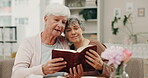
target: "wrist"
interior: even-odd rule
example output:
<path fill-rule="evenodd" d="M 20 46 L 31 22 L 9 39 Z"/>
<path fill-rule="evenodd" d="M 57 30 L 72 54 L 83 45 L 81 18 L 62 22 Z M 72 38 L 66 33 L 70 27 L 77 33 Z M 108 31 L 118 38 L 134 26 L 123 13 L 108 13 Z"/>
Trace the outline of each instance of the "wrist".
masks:
<path fill-rule="evenodd" d="M 100 71 L 104 69 L 103 68 L 104 63 L 102 63 L 98 66 L 99 67 L 95 69 L 98 71 L 99 69 Z"/>
<path fill-rule="evenodd" d="M 42 67 L 42 71 L 45 76 L 46 74 L 44 68 L 45 65 L 43 63 Z"/>
<path fill-rule="evenodd" d="M 65 72 L 64 75 L 65 78 L 69 78 L 69 74 Z"/>
<path fill-rule="evenodd" d="M 101 75 L 103 71 L 104 62 L 103 62 L 100 69 L 96 71 L 98 71 Z"/>
<path fill-rule="evenodd" d="M 104 61 L 103 63 L 102 61 L 102 65 L 100 70 L 103 70 Z"/>

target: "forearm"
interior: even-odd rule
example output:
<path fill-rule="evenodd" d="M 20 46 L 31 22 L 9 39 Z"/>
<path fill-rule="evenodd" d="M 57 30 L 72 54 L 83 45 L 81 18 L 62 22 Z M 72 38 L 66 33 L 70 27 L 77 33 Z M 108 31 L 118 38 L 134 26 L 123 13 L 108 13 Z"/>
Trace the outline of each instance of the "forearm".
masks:
<path fill-rule="evenodd" d="M 107 77 L 107 78 L 110 77 L 111 74 L 114 70 L 113 66 L 108 66 L 105 62 L 103 65 L 103 68 L 101 72 L 99 70 L 98 74 L 99 72 L 100 76 Z"/>
<path fill-rule="evenodd" d="M 15 65 L 17 66 L 14 66 L 12 74 L 12 77 L 10 78 L 25 78 L 30 75 L 32 74 L 37 75 L 42 75 L 43 76 L 44 75 L 42 71 L 42 65 L 35 66 L 31 68 L 27 68 L 19 66 Z"/>

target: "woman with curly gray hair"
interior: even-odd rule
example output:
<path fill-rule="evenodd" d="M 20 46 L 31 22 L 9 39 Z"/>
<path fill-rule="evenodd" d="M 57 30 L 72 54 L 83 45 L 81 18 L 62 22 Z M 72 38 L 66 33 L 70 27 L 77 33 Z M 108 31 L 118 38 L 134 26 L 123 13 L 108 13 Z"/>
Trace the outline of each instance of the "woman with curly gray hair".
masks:
<path fill-rule="evenodd" d="M 105 61 L 104 62 L 100 56 L 101 54 L 105 49 L 105 48 L 101 43 L 100 41 L 92 40 L 91 40 L 84 38 L 83 34 L 84 28 L 84 24 L 83 19 L 82 21 L 79 17 L 75 16 L 71 16 L 73 17 L 68 18 L 64 32 L 66 37 L 72 44 L 70 47 L 70 49 L 76 50 L 80 47 L 87 45 L 96 45 L 97 47 L 97 51 L 91 50 L 91 48 L 88 52 L 87 50 L 85 57 L 86 57 L 86 62 L 92 66 L 94 69 L 95 67 L 95 71 L 84 72 L 84 75 L 99 76 L 103 76 L 107 78 L 110 76 L 111 72 L 113 72 L 113 70 L 112 66 L 108 66 Z M 77 76 L 74 74 L 78 74 L 75 68 L 70 68 L 70 73 L 71 77 Z M 81 73 L 83 70 L 82 68 Z"/>

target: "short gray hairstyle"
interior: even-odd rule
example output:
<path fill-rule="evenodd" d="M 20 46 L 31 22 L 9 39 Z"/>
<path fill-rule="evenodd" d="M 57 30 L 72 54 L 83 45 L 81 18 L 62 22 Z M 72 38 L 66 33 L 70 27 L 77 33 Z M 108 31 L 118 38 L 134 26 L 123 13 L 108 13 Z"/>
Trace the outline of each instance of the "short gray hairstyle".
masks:
<path fill-rule="evenodd" d="M 78 23 L 80 27 L 83 31 L 85 30 L 84 23 L 84 19 L 81 18 L 75 15 L 71 16 L 70 15 L 70 19 L 69 17 L 66 23 L 65 29 L 68 27 L 71 22 L 73 23 L 78 22 Z"/>
<path fill-rule="evenodd" d="M 70 9 L 64 5 L 62 4 L 56 3 L 52 3 L 54 4 L 49 4 L 46 8 L 45 13 L 44 11 L 45 15 L 45 16 L 50 15 L 61 16 L 65 16 L 70 17 Z"/>

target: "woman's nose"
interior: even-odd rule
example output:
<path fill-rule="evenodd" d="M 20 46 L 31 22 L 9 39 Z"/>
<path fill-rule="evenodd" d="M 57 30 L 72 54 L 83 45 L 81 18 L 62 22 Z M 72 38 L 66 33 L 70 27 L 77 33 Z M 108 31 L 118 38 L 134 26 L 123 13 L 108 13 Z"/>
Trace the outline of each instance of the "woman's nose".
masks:
<path fill-rule="evenodd" d="M 64 27 L 64 25 L 61 20 L 60 22 L 59 20 L 58 25 L 60 27 Z"/>
<path fill-rule="evenodd" d="M 70 33 L 75 34 L 75 30 L 71 30 L 73 31 Z"/>

